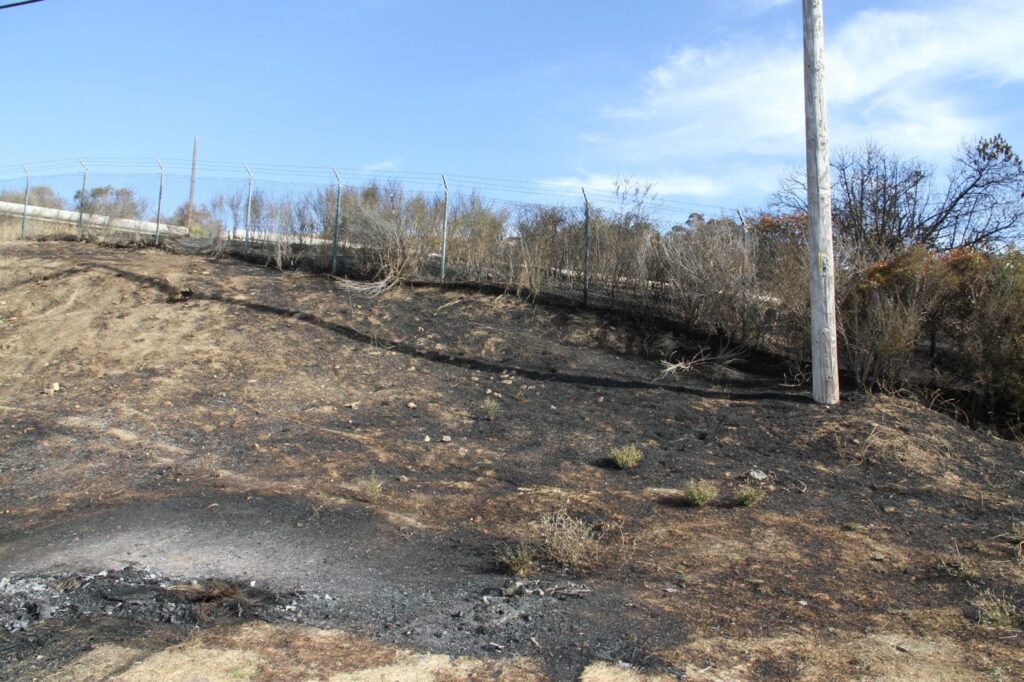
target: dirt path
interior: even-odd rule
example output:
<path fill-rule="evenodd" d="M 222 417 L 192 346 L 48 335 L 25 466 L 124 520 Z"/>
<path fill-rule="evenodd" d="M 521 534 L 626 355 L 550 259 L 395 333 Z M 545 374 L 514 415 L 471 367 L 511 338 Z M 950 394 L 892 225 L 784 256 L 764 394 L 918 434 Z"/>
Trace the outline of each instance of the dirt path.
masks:
<path fill-rule="evenodd" d="M 1024 464 L 1019 447 L 971 431 L 912 402 L 852 395 L 833 410 L 810 404 L 803 390 L 785 388 L 775 369 L 747 362 L 659 379 L 658 351 L 692 356 L 700 343 L 593 313 L 532 306 L 510 297 L 403 287 L 374 300 L 319 277 L 159 252 L 104 249 L 74 243 L 0 244 L 0 577 L 0 609 L 9 635 L 0 644 L 0 664 L 12 679 L 166 679 L 171 670 L 220 679 L 376 679 L 633 679 L 682 676 L 698 679 L 992 679 L 1022 675 L 1016 615 L 998 620 L 993 606 L 1023 609 L 1024 573 L 1006 534 L 1023 515 Z M 559 563 L 551 549 L 552 518 L 575 519 L 589 530 L 586 561 Z M 520 543 L 535 553 L 535 574 L 518 580 L 497 568 L 494 549 Z M 183 603 L 168 586 L 224 580 L 244 596 Z M 684 503 L 689 480 L 713 481 L 719 498 L 702 510 Z M 612 448 L 635 443 L 645 455 L 639 468 L 621 472 L 608 464 Z M 745 485 L 766 495 L 755 507 L 736 503 Z"/>

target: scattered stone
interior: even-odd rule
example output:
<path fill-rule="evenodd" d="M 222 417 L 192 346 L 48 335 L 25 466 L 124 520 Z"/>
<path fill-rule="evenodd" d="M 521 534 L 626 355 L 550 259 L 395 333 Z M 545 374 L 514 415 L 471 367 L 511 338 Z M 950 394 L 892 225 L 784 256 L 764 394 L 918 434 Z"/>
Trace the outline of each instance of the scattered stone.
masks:
<path fill-rule="evenodd" d="M 427 436 L 424 436 L 424 442 L 431 442 L 431 439 L 429 435 L 425 435 Z"/>
<path fill-rule="evenodd" d="M 764 472 L 756 468 L 752 468 L 747 474 L 747 478 L 754 481 L 758 482 L 762 482 L 768 479 L 768 475 Z"/>
<path fill-rule="evenodd" d="M 451 436 L 447 435 L 445 435 L 441 437 L 442 442 L 451 442 L 452 440 Z"/>
<path fill-rule="evenodd" d="M 410 401 L 407 405 L 408 408 L 412 409 L 416 409 L 417 405 L 414 402 Z"/>

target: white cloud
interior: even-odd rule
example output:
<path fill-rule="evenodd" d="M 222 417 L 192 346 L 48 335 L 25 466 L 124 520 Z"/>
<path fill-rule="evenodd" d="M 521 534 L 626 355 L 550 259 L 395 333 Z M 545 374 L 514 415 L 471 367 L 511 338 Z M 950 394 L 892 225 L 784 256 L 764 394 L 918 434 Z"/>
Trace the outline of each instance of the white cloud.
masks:
<path fill-rule="evenodd" d="M 396 160 L 385 160 L 369 164 L 363 167 L 362 170 L 367 172 L 386 171 L 396 170 L 400 163 Z"/>
<path fill-rule="evenodd" d="M 1024 3 L 1017 0 L 977 0 L 968 4 L 949 0 L 912 10 L 862 10 L 826 35 L 826 82 L 832 138 L 835 145 L 856 145 L 869 138 L 906 153 L 933 159 L 945 158 L 962 139 L 998 131 L 1002 126 L 998 113 L 980 107 L 969 93 L 980 87 L 992 89 L 1024 81 Z M 625 160 L 636 166 L 700 167 L 705 176 L 689 190 L 684 182 L 668 185 L 699 196 L 737 189 L 732 179 L 711 170 L 744 158 L 748 164 L 800 158 L 803 146 L 802 42 L 798 30 L 756 39 L 729 39 L 711 47 L 690 45 L 679 50 L 645 75 L 639 100 L 627 107 L 609 108 L 604 112 L 607 129 L 587 131 L 591 139 L 617 160 Z M 784 0 L 751 0 L 761 5 L 783 4 Z"/>

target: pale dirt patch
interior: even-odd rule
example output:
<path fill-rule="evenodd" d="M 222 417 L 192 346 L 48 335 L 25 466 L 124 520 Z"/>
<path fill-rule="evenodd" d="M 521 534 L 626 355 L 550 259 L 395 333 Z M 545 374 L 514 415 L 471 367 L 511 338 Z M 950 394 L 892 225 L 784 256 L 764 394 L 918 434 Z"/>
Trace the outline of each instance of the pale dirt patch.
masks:
<path fill-rule="evenodd" d="M 800 680 L 818 680 L 835 679 L 835 669 L 851 666 L 857 671 L 852 680 L 953 682 L 959 680 L 992 680 L 989 671 L 981 671 L 960 642 L 946 637 L 921 637 L 908 633 L 873 633 L 868 635 L 840 632 L 832 639 L 799 634 L 749 639 L 708 638 L 697 640 L 664 655 L 686 671 L 688 679 L 717 682 L 773 678 Z"/>
<path fill-rule="evenodd" d="M 383 645 L 336 630 L 322 630 L 301 626 L 274 626 L 263 622 L 201 632 L 180 644 L 155 653 L 125 646 L 103 645 L 81 656 L 47 679 L 51 682 L 78 682 L 108 680 L 119 682 L 156 682 L 164 680 L 186 682 L 227 682 L 241 680 L 328 680 L 332 682 L 448 682 L 479 680 L 514 682 L 548 679 L 541 671 L 536 661 L 520 657 L 498 660 L 417 653 Z"/>

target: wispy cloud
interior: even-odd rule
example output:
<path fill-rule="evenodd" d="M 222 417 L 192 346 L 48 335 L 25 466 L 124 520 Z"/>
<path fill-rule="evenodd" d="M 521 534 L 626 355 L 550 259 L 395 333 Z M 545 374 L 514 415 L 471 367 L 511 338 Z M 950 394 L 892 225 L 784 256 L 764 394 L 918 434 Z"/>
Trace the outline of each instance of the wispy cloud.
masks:
<path fill-rule="evenodd" d="M 830 107 L 830 125 L 835 145 L 856 145 L 868 137 L 907 153 L 932 158 L 949 153 L 963 138 L 997 131 L 1000 125 L 999 114 L 981 107 L 971 95 L 979 88 L 995 89 L 1024 82 L 1024 42 L 1019 37 L 1024 21 L 1024 4 L 1016 0 L 979 0 L 969 3 L 947 1 L 914 10 L 863 10 L 828 32 L 826 43 L 827 91 Z M 736 190 L 735 182 L 712 169 L 736 166 L 741 159 L 750 164 L 800 158 L 803 141 L 802 41 L 798 31 L 791 28 L 791 34 L 727 39 L 712 46 L 689 45 L 681 48 L 644 76 L 638 102 L 605 110 L 605 129 L 587 131 L 591 139 L 612 157 L 640 165 L 701 167 L 702 182 L 667 185 L 698 196 Z M 784 4 L 785 0 L 749 0 L 761 6 Z"/>
<path fill-rule="evenodd" d="M 362 170 L 367 172 L 388 171 L 396 170 L 399 166 L 399 160 L 384 160 L 369 164 L 363 167 Z"/>

